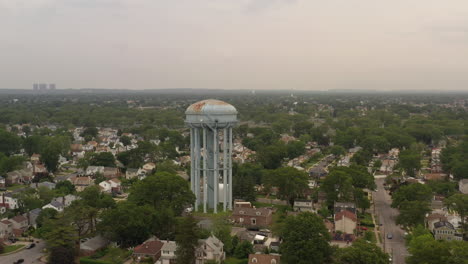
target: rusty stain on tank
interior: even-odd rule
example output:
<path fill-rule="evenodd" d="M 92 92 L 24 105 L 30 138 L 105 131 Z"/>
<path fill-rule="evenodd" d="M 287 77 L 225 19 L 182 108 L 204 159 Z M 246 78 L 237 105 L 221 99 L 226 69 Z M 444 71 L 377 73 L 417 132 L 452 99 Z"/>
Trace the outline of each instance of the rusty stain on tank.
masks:
<path fill-rule="evenodd" d="M 216 100 L 205 100 L 198 102 L 192 105 L 191 105 L 189 109 L 195 112 L 201 112 L 204 106 L 208 104 L 211 105 L 230 105 L 227 103 L 222 101 Z"/>

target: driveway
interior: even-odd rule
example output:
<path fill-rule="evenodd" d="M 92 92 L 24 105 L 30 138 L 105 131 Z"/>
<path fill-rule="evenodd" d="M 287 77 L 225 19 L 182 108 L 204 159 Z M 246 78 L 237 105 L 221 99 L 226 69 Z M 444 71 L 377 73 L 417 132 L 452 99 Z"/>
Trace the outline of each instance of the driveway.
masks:
<path fill-rule="evenodd" d="M 395 222 L 396 218 L 399 213 L 397 209 L 391 208 L 391 197 L 384 188 L 383 184 L 385 179 L 376 179 L 377 188 L 377 192 L 373 192 L 373 196 L 375 208 L 375 212 L 377 216 L 378 222 L 382 224 L 380 228 L 380 235 L 381 235 L 385 251 L 392 256 L 393 260 L 392 264 L 393 263 L 398 264 L 405 264 L 405 258 L 408 254 L 405 244 L 404 232 Z M 392 239 L 387 239 L 387 234 L 391 233 L 393 237 Z"/>
<path fill-rule="evenodd" d="M 1 257 L 0 262 L 0 263 L 5 264 L 10 264 L 14 262 L 19 259 L 25 259 L 24 264 L 34 264 L 43 263 L 38 260 L 44 253 L 41 251 L 43 250 L 45 246 L 45 242 L 44 241 L 40 241 L 40 243 L 36 243 L 35 247 L 31 249 L 24 249 L 16 253 L 4 256 Z"/>

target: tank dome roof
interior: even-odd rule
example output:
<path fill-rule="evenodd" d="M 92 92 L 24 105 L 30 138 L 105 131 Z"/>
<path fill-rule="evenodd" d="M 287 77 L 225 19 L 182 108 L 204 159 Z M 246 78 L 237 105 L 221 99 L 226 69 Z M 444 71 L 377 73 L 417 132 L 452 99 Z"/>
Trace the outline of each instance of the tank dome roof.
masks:
<path fill-rule="evenodd" d="M 193 104 L 188 107 L 185 113 L 187 115 L 217 115 L 215 116 L 224 115 L 236 115 L 237 111 L 235 107 L 223 101 L 212 99 L 208 99 L 206 100 L 200 101 Z"/>

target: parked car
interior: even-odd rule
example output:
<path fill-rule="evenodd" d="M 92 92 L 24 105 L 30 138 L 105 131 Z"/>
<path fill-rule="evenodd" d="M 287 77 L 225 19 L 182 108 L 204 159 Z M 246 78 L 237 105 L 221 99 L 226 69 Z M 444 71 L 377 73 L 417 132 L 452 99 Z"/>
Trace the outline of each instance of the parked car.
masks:
<path fill-rule="evenodd" d="M 15 264 L 20 264 L 24 262 L 24 259 L 18 259 L 18 260 L 13 263 Z"/>
<path fill-rule="evenodd" d="M 35 247 L 35 243 L 32 243 L 30 244 L 25 247 L 26 249 L 30 249 Z"/>
<path fill-rule="evenodd" d="M 387 235 L 387 239 L 392 239 L 393 237 L 392 233 L 388 233 Z"/>

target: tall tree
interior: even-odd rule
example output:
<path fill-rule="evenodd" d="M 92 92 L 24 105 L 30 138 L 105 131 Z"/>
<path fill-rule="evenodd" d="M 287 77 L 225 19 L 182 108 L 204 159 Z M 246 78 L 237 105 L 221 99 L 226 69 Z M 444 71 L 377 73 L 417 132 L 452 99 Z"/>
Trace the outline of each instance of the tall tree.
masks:
<path fill-rule="evenodd" d="M 156 209 L 163 208 L 172 208 L 177 215 L 181 214 L 185 207 L 194 203 L 195 199 L 194 195 L 190 189 L 188 183 L 182 178 L 176 175 L 163 172 L 158 174 L 149 176 L 142 180 L 136 183 L 132 186 L 128 200 L 137 204 L 142 205 L 147 204 L 152 206 Z"/>
<path fill-rule="evenodd" d="M 450 208 L 454 210 L 460 215 L 462 228 L 464 233 L 466 233 L 467 227 L 465 221 L 466 218 L 468 214 L 468 195 L 466 194 L 462 194 L 458 193 L 460 194 L 455 194 L 451 196 L 444 201 L 446 205 Z"/>
<path fill-rule="evenodd" d="M 271 185 L 278 187 L 278 196 L 279 198 L 287 200 L 292 207 L 294 204 L 294 200 L 300 197 L 304 196 L 306 190 L 308 190 L 308 177 L 306 173 L 300 171 L 295 168 L 289 167 L 285 167 L 267 172 L 271 175 L 269 177 Z"/>
<path fill-rule="evenodd" d="M 336 259 L 337 263 L 344 264 L 363 264 L 367 263 L 380 264 L 389 264 L 389 258 L 388 254 L 384 253 L 380 247 L 373 243 L 369 243 L 369 242 L 363 239 L 357 239 L 351 246 L 346 248 L 338 249 Z"/>
<path fill-rule="evenodd" d="M 295 216 L 287 216 L 282 234 L 284 241 L 281 246 L 282 258 L 282 262 L 300 264 L 319 264 L 326 263 L 331 259 L 332 250 L 328 242 L 330 241 L 330 235 L 325 227 L 322 219 L 318 215 L 306 212 Z"/>
<path fill-rule="evenodd" d="M 196 220 L 191 216 L 183 217 L 178 220 L 177 224 L 175 240 L 177 244 L 176 255 L 176 259 L 177 263 L 188 264 L 194 264 L 196 259 L 195 252 L 198 245 L 198 228 Z"/>
<path fill-rule="evenodd" d="M 430 187 L 426 185 L 418 183 L 414 183 L 400 187 L 392 196 L 392 207 L 399 208 L 403 202 L 408 201 L 414 201 L 429 202 L 432 197 L 432 191 Z"/>

